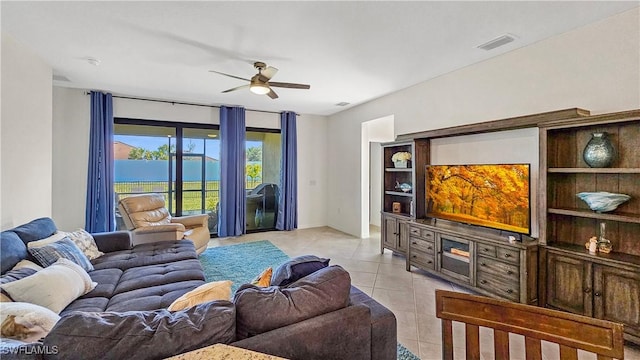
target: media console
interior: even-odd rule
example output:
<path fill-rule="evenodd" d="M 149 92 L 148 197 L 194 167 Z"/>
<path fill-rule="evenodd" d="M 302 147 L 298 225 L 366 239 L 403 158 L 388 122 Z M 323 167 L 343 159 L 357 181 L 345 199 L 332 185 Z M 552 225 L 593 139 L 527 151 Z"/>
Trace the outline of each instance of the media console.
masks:
<path fill-rule="evenodd" d="M 409 231 L 407 262 L 407 272 L 413 266 L 433 274 L 481 294 L 527 304 L 537 304 L 537 282 L 538 242 L 533 239 L 509 242 L 507 237 L 486 229 L 477 229 L 473 227 L 439 220 L 417 220 L 408 223 Z"/>

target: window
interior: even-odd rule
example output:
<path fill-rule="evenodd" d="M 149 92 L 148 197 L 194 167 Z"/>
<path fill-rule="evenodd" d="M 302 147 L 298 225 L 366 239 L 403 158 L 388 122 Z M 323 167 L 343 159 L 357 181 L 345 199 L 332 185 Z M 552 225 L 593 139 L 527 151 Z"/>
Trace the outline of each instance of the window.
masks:
<path fill-rule="evenodd" d="M 219 193 L 220 187 L 220 143 L 218 126 L 213 125 L 174 123 L 129 119 L 116 119 L 114 127 L 114 161 L 115 177 L 114 190 L 118 198 L 143 193 L 159 193 L 164 194 L 167 207 L 173 216 L 178 216 L 204 213 L 209 214 L 209 229 L 212 234 L 217 234 Z M 278 130 L 248 129 L 246 135 L 246 207 L 247 231 L 261 231 L 275 229 L 279 193 L 280 159 L 281 155 L 280 134 Z M 116 212 L 117 229 L 124 229 L 124 224 Z"/>

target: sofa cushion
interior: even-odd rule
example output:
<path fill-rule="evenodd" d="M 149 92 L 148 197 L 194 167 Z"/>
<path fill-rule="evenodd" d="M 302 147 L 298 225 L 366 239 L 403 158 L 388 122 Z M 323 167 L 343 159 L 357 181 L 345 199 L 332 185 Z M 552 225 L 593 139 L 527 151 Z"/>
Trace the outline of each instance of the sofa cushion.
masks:
<path fill-rule="evenodd" d="M 61 240 L 38 247 L 28 247 L 28 251 L 35 257 L 42 266 L 46 267 L 54 263 L 61 258 L 67 259 L 82 267 L 86 271 L 90 271 L 94 270 L 93 266 L 86 256 L 77 246 L 73 241 L 66 237 Z"/>
<path fill-rule="evenodd" d="M 40 218 L 32 221 L 28 223 L 23 224 L 11 230 L 16 233 L 25 244 L 29 242 L 46 238 L 54 234 L 57 230 L 56 226 L 51 218 Z"/>
<path fill-rule="evenodd" d="M 15 232 L 11 231 L 2 231 L 0 234 L 0 265 L 1 273 L 3 274 L 14 267 L 18 262 L 24 259 L 28 256 L 27 248 L 25 244 Z"/>
<path fill-rule="evenodd" d="M 81 312 L 73 312 L 61 319 L 44 341 L 44 345 L 51 347 L 55 346 L 59 349 L 58 358 L 91 359 L 159 359 L 204 347 L 217 343 L 232 343 L 235 339 L 235 309 L 232 303 L 224 300 L 201 304 L 182 311 L 171 312 L 166 309 L 151 311 L 89 313 Z"/>
<path fill-rule="evenodd" d="M 330 259 L 319 258 L 319 257 L 312 255 L 303 255 L 290 259 L 279 266 L 273 272 L 271 280 L 271 285 L 278 286 L 286 286 L 314 272 L 328 266 Z"/>
<path fill-rule="evenodd" d="M 7 292 L 14 301 L 28 302 L 48 308 L 56 313 L 60 313 L 67 305 L 80 296 L 88 292 L 95 286 L 88 275 L 81 267 L 66 259 L 59 259 L 56 263 L 34 274 L 21 279 L 7 283 L 2 285 L 2 289 Z"/>
<path fill-rule="evenodd" d="M 91 261 L 95 269 L 116 268 L 123 270 L 136 267 L 168 263 L 190 259 L 198 259 L 193 242 L 186 240 L 170 241 L 154 243 L 142 244 L 129 249 L 107 253 L 98 258 Z M 202 273 L 201 265 L 199 268 Z"/>
<path fill-rule="evenodd" d="M 236 322 L 238 340 L 242 339 L 333 311 L 347 306 L 349 300 L 350 282 L 350 276 L 342 267 L 335 265 L 317 271 L 285 288 L 274 286 L 263 288 L 248 284 L 241 286 L 234 295 L 234 301 L 237 313 Z"/>

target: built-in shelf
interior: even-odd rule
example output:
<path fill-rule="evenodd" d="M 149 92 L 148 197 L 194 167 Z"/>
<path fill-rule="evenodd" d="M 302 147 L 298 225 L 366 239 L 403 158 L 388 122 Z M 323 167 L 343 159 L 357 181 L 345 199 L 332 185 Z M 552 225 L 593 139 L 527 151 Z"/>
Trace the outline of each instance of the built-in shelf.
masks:
<path fill-rule="evenodd" d="M 630 223 L 636 223 L 640 224 L 640 215 L 636 214 L 620 213 L 617 214 L 601 213 L 594 212 L 590 210 L 550 208 L 546 210 L 551 214 L 555 214 L 571 216 L 604 220 L 616 221 Z"/>
<path fill-rule="evenodd" d="M 638 256 L 616 252 L 615 249 L 610 253 L 605 253 L 599 252 L 595 254 L 589 253 L 585 246 L 561 242 L 562 241 L 554 241 L 553 245 L 548 245 L 547 248 L 550 248 L 563 251 L 570 255 L 578 254 L 586 258 L 614 261 L 622 265 L 627 265 L 632 264 L 640 267 L 640 256 Z"/>
<path fill-rule="evenodd" d="M 455 254 L 448 252 L 443 252 L 442 254 L 443 256 L 463 262 L 468 263 L 470 262 L 469 258 L 464 256 Z"/>
<path fill-rule="evenodd" d="M 549 173 L 576 173 L 613 174 L 618 174 L 622 173 L 631 174 L 640 174 L 640 168 L 548 168 L 547 171 Z"/>
<path fill-rule="evenodd" d="M 385 171 L 388 172 L 411 172 L 412 170 L 412 168 L 385 168 Z"/>
<path fill-rule="evenodd" d="M 405 192 L 389 191 L 385 191 L 386 196 L 387 195 L 400 196 L 408 197 L 412 197 L 412 193 L 410 192 Z"/>

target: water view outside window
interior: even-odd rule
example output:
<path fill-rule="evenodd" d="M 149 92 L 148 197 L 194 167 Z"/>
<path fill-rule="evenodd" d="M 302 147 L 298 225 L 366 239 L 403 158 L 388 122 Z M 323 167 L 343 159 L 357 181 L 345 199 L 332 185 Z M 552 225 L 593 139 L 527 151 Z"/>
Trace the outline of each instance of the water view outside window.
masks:
<path fill-rule="evenodd" d="M 209 229 L 212 234 L 217 233 L 217 223 L 220 183 L 220 142 L 218 129 L 184 128 L 178 130 L 173 127 L 142 125 L 116 124 L 114 128 L 115 193 L 119 198 L 142 193 L 159 193 L 164 194 L 167 207 L 174 216 L 209 213 Z M 247 230 L 275 229 L 280 161 L 280 133 L 247 132 L 246 150 Z M 177 164 L 177 134 L 182 134 L 182 162 Z M 183 175 L 177 180 L 178 167 Z M 119 228 L 124 228 L 122 222 L 118 220 Z M 120 214 L 116 214 L 117 221 Z"/>

